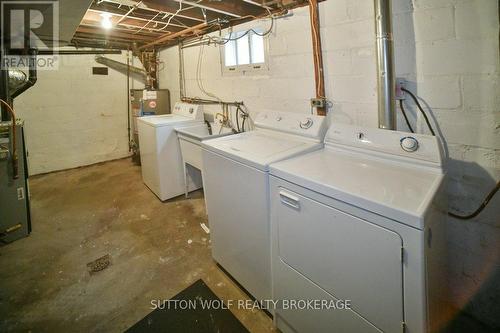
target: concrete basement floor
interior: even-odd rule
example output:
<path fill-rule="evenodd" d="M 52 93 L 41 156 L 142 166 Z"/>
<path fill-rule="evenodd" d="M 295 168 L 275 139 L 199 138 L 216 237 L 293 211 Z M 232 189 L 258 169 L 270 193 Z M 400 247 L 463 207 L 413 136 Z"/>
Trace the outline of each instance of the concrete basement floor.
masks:
<path fill-rule="evenodd" d="M 133 165 L 129 158 L 81 168 L 33 177 L 30 179 L 33 232 L 30 236 L 0 248 L 0 332 L 26 331 L 46 332 L 122 332 L 151 312 L 151 300 L 170 298 L 200 278 L 222 299 L 249 299 L 217 266 L 211 257 L 209 237 L 199 225 L 207 221 L 202 191 L 195 192 L 190 199 L 179 198 L 163 203 L 142 183 L 140 167 Z M 273 332 L 272 320 L 261 311 L 231 309 L 237 318 L 252 332 Z M 106 254 L 111 255 L 111 265 L 100 273 L 89 274 L 86 264 Z"/>

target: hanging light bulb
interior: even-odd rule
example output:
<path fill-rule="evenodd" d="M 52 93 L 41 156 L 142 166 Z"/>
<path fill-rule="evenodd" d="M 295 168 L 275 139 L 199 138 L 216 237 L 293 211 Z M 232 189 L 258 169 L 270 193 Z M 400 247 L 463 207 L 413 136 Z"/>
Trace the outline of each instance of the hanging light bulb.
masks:
<path fill-rule="evenodd" d="M 101 25 L 104 29 L 108 30 L 112 28 L 113 24 L 111 20 L 112 14 L 108 13 L 102 13 L 100 14 L 101 18 Z"/>

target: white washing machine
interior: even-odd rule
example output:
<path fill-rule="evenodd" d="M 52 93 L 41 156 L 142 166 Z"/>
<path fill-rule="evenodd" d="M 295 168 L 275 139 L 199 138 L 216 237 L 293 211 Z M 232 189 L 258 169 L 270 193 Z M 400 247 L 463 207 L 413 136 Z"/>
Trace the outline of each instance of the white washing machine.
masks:
<path fill-rule="evenodd" d="M 319 149 L 323 146 L 322 142 L 326 129 L 326 121 L 325 117 L 271 111 L 273 112 L 260 112 L 255 119 L 255 130 L 243 133 L 202 142 L 203 152 L 203 166 L 205 196 L 211 233 L 212 257 L 253 296 L 257 299 L 271 299 L 270 246 L 268 168 L 270 163 Z"/>
<path fill-rule="evenodd" d="M 184 169 L 177 134 L 175 129 L 204 123 L 204 118 L 202 106 L 198 105 L 179 102 L 175 104 L 173 113 L 164 115 L 142 117 L 138 118 L 138 127 L 140 147 L 141 167 L 143 182 L 163 201 L 185 193 L 184 180 Z M 189 191 L 201 188 L 201 176 L 199 171 L 194 168 L 188 168 L 188 175 Z"/>
<path fill-rule="evenodd" d="M 445 262 L 445 221 L 447 206 L 443 190 L 445 175 L 443 169 L 441 144 L 436 137 L 377 129 L 371 129 L 335 124 L 327 132 L 325 149 L 270 165 L 270 171 L 273 295 L 275 300 L 322 300 L 338 302 L 339 308 L 350 302 L 350 309 L 334 309 L 336 303 L 301 310 L 284 305 L 275 310 L 275 323 L 282 332 L 421 332 L 439 331 L 439 311 L 446 297 Z"/>

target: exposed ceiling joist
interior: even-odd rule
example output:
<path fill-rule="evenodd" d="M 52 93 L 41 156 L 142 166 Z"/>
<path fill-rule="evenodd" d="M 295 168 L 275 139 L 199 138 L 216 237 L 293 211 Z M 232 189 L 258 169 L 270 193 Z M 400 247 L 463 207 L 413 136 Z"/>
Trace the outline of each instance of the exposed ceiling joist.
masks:
<path fill-rule="evenodd" d="M 154 46 L 186 35 L 195 33 L 207 27 L 207 23 L 201 23 L 198 25 L 170 35 L 161 37 L 158 39 L 140 47 L 140 49 L 146 49 Z"/>
<path fill-rule="evenodd" d="M 170 13 L 176 13 L 179 9 L 179 3 L 173 0 L 143 0 L 142 3 L 147 6 L 151 10 L 153 10 Z M 190 6 L 184 4 L 181 11 L 177 13 L 176 17 L 182 17 L 187 18 L 201 22 L 205 22 L 205 17 L 200 9 L 201 8 Z M 207 20 L 213 20 L 218 18 L 217 14 L 213 13 L 207 13 Z"/>
<path fill-rule="evenodd" d="M 257 16 L 263 14 L 263 8 L 254 4 L 249 3 L 241 0 L 227 1 L 219 1 L 201 0 L 197 1 L 185 0 L 175 0 L 176 2 L 180 2 L 197 7 L 227 15 L 233 17 L 237 18 L 249 15 Z"/>
<path fill-rule="evenodd" d="M 119 44 L 126 48 L 132 47 L 133 41 L 130 40 L 117 37 L 106 37 L 97 36 L 92 34 L 88 34 L 76 33 L 74 38 L 72 39 L 76 40 L 80 40 L 85 41 L 89 43 L 95 42 L 98 45 L 108 45 Z"/>
<path fill-rule="evenodd" d="M 142 24 L 138 24 L 139 28 L 143 26 L 147 23 L 151 27 L 157 28 L 155 27 L 161 28 L 166 27 L 168 22 L 154 19 L 148 19 L 140 17 L 133 16 L 129 16 L 125 17 L 124 15 L 120 14 L 114 14 L 113 12 L 111 19 L 114 25 L 118 25 L 122 23 L 131 22 L 142 22 Z M 101 21 L 101 17 L 100 14 L 104 12 L 92 9 L 89 9 L 83 20 Z M 166 33 L 172 27 L 185 28 L 190 26 L 188 25 L 182 25 L 171 21 L 168 25 L 167 29 L 163 29 Z"/>
<path fill-rule="evenodd" d="M 120 38 L 125 40 L 129 39 L 133 41 L 150 41 L 155 39 L 155 36 L 149 36 L 136 34 L 132 34 L 116 31 L 111 32 L 107 30 L 101 28 L 91 27 L 85 27 L 79 26 L 76 33 L 87 34 L 93 34 L 105 38 L 111 37 L 112 38 Z"/>
<path fill-rule="evenodd" d="M 88 38 L 75 35 L 72 40 L 71 45 L 78 48 L 85 47 L 93 48 L 116 49 L 128 50 L 133 48 L 130 43 L 124 42 L 94 39 L 95 38 Z"/>
<path fill-rule="evenodd" d="M 264 4 L 264 2 L 260 0 L 242 0 L 245 2 L 262 7 L 263 8 L 271 10 L 274 8 L 268 5 Z"/>
<path fill-rule="evenodd" d="M 81 23 L 79 31 L 75 34 L 75 42 L 91 44 L 93 34 L 95 38 L 96 46 L 102 47 L 102 43 L 118 42 L 126 49 L 133 43 L 138 49 L 145 50 L 173 45 L 184 39 L 200 35 L 259 18 L 266 17 L 270 11 L 275 13 L 282 11 L 284 7 L 291 8 L 308 4 L 306 0 L 166 0 L 94 0 Z M 103 18 L 103 13 L 109 13 L 112 26 L 109 30 L 102 29 L 106 22 Z"/>
<path fill-rule="evenodd" d="M 139 7 L 135 7 L 117 6 L 113 3 L 103 2 L 99 4 L 94 3 L 90 8 L 90 10 L 101 12 L 105 12 L 122 17 L 132 17 L 139 18 L 147 20 L 154 18 L 155 21 L 160 22 L 167 22 L 175 13 L 163 11 L 154 10 L 149 8 Z M 197 24 L 202 20 L 195 19 L 191 17 L 184 15 L 179 15 L 179 12 L 170 22 L 182 26 L 189 26 Z"/>
<path fill-rule="evenodd" d="M 121 25 L 120 27 L 116 27 L 112 30 L 114 31 L 123 32 L 123 33 L 132 34 L 138 34 L 151 37 L 156 38 L 164 34 L 164 31 L 144 30 L 139 33 L 136 33 L 137 29 L 135 26 Z M 82 21 L 82 22 L 79 27 L 86 28 L 90 28 L 101 29 L 105 31 L 99 24 L 96 24 L 92 22 L 86 21 Z"/>

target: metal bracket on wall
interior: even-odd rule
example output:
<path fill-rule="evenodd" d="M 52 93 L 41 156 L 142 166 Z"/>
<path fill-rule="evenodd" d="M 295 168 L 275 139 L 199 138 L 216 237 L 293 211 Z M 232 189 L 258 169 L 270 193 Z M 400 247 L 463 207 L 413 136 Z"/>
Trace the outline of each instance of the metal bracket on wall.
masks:
<path fill-rule="evenodd" d="M 326 98 L 311 98 L 310 103 L 311 101 L 311 107 L 314 108 L 324 108 L 327 106 L 327 102 Z"/>

